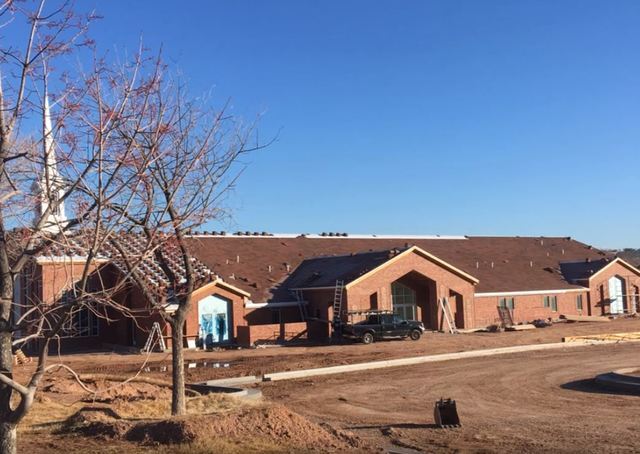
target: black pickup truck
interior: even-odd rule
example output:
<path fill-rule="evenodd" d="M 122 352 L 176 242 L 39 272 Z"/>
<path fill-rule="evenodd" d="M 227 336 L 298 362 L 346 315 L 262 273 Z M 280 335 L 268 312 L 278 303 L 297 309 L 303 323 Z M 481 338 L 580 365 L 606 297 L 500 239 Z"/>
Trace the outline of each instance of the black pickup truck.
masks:
<path fill-rule="evenodd" d="M 347 324 L 342 327 L 343 336 L 352 339 L 360 339 L 364 344 L 369 344 L 377 340 L 409 337 L 413 340 L 419 340 L 425 329 L 423 323 L 419 321 L 411 320 L 405 320 L 394 314 L 388 313 L 382 314 L 374 314 L 368 315 L 366 320 L 353 324 Z"/>

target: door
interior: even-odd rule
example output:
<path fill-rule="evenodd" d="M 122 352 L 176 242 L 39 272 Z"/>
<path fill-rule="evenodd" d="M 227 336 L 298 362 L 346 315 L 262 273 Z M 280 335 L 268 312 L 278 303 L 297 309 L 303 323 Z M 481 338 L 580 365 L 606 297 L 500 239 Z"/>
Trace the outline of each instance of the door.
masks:
<path fill-rule="evenodd" d="M 204 345 L 209 346 L 230 341 L 230 332 L 232 332 L 232 322 L 231 318 L 232 308 L 232 303 L 228 300 L 215 295 L 204 297 L 198 304 L 199 335 Z"/>
<path fill-rule="evenodd" d="M 397 317 L 391 314 L 384 314 L 380 316 L 381 326 L 380 333 L 381 337 L 393 337 L 395 330 L 395 326 L 394 322 Z"/>
<path fill-rule="evenodd" d="M 401 319 L 408 320 L 416 320 L 416 292 L 412 289 L 398 282 L 394 282 L 391 286 L 392 295 L 392 304 L 393 312 L 398 315 Z"/>
<path fill-rule="evenodd" d="M 609 279 L 609 290 L 610 308 L 609 312 L 612 314 L 622 314 L 624 311 L 624 300 L 623 283 L 622 279 L 616 276 L 614 276 Z"/>

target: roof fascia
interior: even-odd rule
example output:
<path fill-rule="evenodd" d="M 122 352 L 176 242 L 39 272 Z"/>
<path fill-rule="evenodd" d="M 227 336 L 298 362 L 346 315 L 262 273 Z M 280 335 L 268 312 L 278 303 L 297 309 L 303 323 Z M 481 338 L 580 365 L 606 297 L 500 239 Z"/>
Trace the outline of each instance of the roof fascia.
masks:
<path fill-rule="evenodd" d="M 416 246 L 409 247 L 410 248 L 388 260 L 349 283 L 345 287 L 347 290 L 367 278 L 384 268 L 391 265 L 406 256 L 412 253 L 416 253 L 429 260 L 454 273 L 459 275 L 465 279 L 471 281 L 474 285 L 480 282 L 478 279 L 468 274 L 445 261 L 439 258 Z"/>
<path fill-rule="evenodd" d="M 629 269 L 631 271 L 640 276 L 640 270 L 617 256 L 615 259 L 595 273 L 588 278 L 589 282 L 599 274 L 600 274 L 612 266 L 616 263 L 618 263 Z"/>

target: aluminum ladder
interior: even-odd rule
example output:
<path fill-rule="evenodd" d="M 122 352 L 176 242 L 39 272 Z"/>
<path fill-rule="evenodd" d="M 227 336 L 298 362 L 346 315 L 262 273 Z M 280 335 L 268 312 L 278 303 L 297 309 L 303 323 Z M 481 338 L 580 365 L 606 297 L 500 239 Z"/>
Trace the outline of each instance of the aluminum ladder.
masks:
<path fill-rule="evenodd" d="M 307 307 L 303 299 L 303 295 L 301 290 L 296 290 L 294 293 L 298 306 L 300 313 L 300 314 L 302 321 L 306 321 L 309 319 Z"/>
<path fill-rule="evenodd" d="M 334 295 L 333 308 L 333 320 L 334 329 L 337 327 L 342 325 L 342 305 L 343 301 L 344 281 L 342 280 L 336 280 Z"/>
<path fill-rule="evenodd" d="M 443 316 L 443 321 L 447 323 L 448 329 L 451 334 L 458 334 L 459 332 L 455 324 L 455 320 L 451 311 L 449 303 L 446 297 L 444 297 L 439 300 L 440 306 Z"/>
<path fill-rule="evenodd" d="M 158 322 L 154 322 L 148 338 L 142 350 L 143 353 L 147 353 L 151 352 L 156 344 L 158 344 L 162 352 L 166 351 L 166 347 L 162 333 Z M 154 339 L 157 335 L 157 341 L 154 341 Z"/>

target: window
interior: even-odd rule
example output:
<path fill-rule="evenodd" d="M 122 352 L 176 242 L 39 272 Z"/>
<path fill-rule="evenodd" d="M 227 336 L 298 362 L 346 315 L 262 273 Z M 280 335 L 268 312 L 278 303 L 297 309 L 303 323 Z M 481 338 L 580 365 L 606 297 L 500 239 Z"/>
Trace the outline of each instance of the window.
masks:
<path fill-rule="evenodd" d="M 370 302 L 370 309 L 378 309 L 378 293 L 376 292 L 372 294 L 371 294 L 369 298 Z"/>
<path fill-rule="evenodd" d="M 499 301 L 499 307 L 503 308 L 514 309 L 515 307 L 515 302 L 513 297 L 509 297 L 511 298 L 500 298 Z"/>
<path fill-rule="evenodd" d="M 552 312 L 557 312 L 558 308 L 557 301 L 557 297 L 555 296 L 544 296 L 543 302 L 543 306 L 546 308 L 551 308 Z"/>
<path fill-rule="evenodd" d="M 576 309 L 582 311 L 583 309 L 583 294 L 582 296 L 581 294 L 576 296 Z"/>
<path fill-rule="evenodd" d="M 73 313 L 71 318 L 65 327 L 65 334 L 70 337 L 82 337 L 99 336 L 99 318 L 91 311 L 85 307 Z"/>
<path fill-rule="evenodd" d="M 416 316 L 416 292 L 410 288 L 397 282 L 391 284 L 392 296 L 392 305 L 394 313 L 405 320 L 415 320 Z"/>

